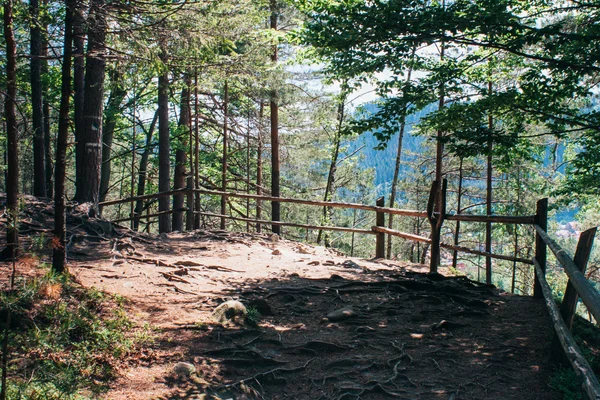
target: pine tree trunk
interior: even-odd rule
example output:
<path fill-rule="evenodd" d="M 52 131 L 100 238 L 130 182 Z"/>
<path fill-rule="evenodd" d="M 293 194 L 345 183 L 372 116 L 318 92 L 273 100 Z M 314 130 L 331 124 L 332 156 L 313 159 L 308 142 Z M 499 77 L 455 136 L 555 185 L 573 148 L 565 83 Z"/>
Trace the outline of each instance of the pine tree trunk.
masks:
<path fill-rule="evenodd" d="M 404 107 L 403 114 L 398 135 L 398 148 L 395 161 L 394 177 L 393 177 L 389 203 L 391 208 L 395 207 L 397 187 L 399 176 L 404 136 L 406 123 L 406 117 L 407 107 Z M 388 259 L 392 259 L 392 235 L 388 235 L 386 255 Z M 411 80 L 412 72 L 412 63 L 408 69 L 404 87 L 406 91 Z M 389 214 L 388 221 L 388 228 L 392 230 L 393 224 L 393 214 Z M 413 46 L 411 56 L 411 61 L 413 60 L 416 52 L 416 46 Z"/>
<path fill-rule="evenodd" d="M 459 173 L 459 177 L 457 197 L 457 214 L 461 214 L 462 210 L 461 208 L 462 196 L 463 174 L 463 164 L 464 158 L 460 156 Z M 456 221 L 456 225 L 454 235 L 454 246 L 459 246 L 460 225 L 460 221 Z M 453 250 L 452 266 L 455 270 L 457 267 L 458 250 Z"/>
<path fill-rule="evenodd" d="M 158 119 L 158 109 L 154 115 L 153 119 L 149 128 L 146 132 L 146 136 L 145 147 L 140 160 L 139 175 L 137 187 L 137 196 L 141 196 L 145 194 L 145 187 L 147 175 L 148 160 L 151 153 L 152 138 Z M 135 206 L 134 215 L 140 217 L 144 208 L 143 200 L 137 200 Z M 136 232 L 139 228 L 139 218 L 135 218 L 133 228 Z"/>
<path fill-rule="evenodd" d="M 110 186 L 111 170 L 111 166 L 112 146 L 117 119 L 122 110 L 121 106 L 128 92 L 123 85 L 123 77 L 117 66 L 109 71 L 109 75 L 111 86 L 111 93 L 110 93 L 105 114 L 104 126 L 102 130 L 102 160 L 99 199 L 100 202 L 105 201 Z"/>
<path fill-rule="evenodd" d="M 65 198 L 65 184 L 66 158 L 68 142 L 69 128 L 69 107 L 70 95 L 73 30 L 73 15 L 76 5 L 76 0 L 67 0 L 65 22 L 65 31 L 63 57 L 61 97 L 59 115 L 59 120 L 58 135 L 56 147 L 55 184 L 55 225 L 53 243 L 53 263 L 52 268 L 55 273 L 64 273 L 66 265 L 66 227 Z"/>
<path fill-rule="evenodd" d="M 30 53 L 31 57 L 30 62 L 31 95 L 32 109 L 33 141 L 33 164 L 34 180 L 33 195 L 39 197 L 45 197 L 47 193 L 46 186 L 46 174 L 44 128 L 43 91 L 41 77 L 42 36 L 39 5 L 39 0 L 30 0 L 30 12 L 32 20 L 31 24 Z"/>
<path fill-rule="evenodd" d="M 158 186 L 159 192 L 166 192 L 170 190 L 170 141 L 169 118 L 169 83 L 168 70 L 166 64 L 167 56 L 164 48 L 161 57 L 164 64 L 158 80 L 158 113 L 159 135 L 159 184 Z M 171 232 L 171 217 L 167 214 L 163 214 L 159 216 L 159 233 Z M 165 196 L 158 199 L 159 207 L 159 212 L 164 212 L 169 211 L 169 198 Z"/>
<path fill-rule="evenodd" d="M 195 143 L 194 144 L 194 189 L 200 189 L 199 180 L 199 113 L 199 104 L 198 81 L 198 73 L 196 67 L 195 71 L 194 84 L 194 113 L 195 117 L 194 136 Z M 194 202 L 196 214 L 194 216 L 194 229 L 200 229 L 200 194 L 195 192 Z"/>
<path fill-rule="evenodd" d="M 187 174 L 186 170 L 187 158 L 187 143 L 189 136 L 189 129 L 191 116 L 190 113 L 190 94 L 191 78 L 189 74 L 184 74 L 183 79 L 184 85 L 181 92 L 179 128 L 178 132 L 175 167 L 174 174 L 174 189 L 181 189 L 186 187 L 186 178 Z M 175 231 L 183 231 L 183 211 L 174 211 L 172 221 L 172 229 Z M 178 194 L 173 196 L 173 210 L 179 210 L 183 209 L 185 196 L 184 194 Z"/>
<path fill-rule="evenodd" d="M 83 118 L 83 151 L 80 180 L 77 186 L 74 200 L 80 202 L 91 202 L 96 209 L 99 200 L 101 170 L 102 160 L 102 132 L 104 96 L 104 83 L 106 62 L 104 56 L 106 33 L 106 19 L 105 0 L 91 0 L 88 18 L 88 40 L 85 75 L 85 91 Z"/>
<path fill-rule="evenodd" d="M 75 179 L 76 187 L 79 187 L 82 179 L 81 172 L 84 154 L 84 144 L 83 140 L 84 136 L 83 114 L 84 110 L 85 68 L 84 50 L 85 28 L 85 19 L 83 11 L 84 0 L 75 0 L 73 12 L 73 58 L 73 103 L 75 146 Z"/>
<path fill-rule="evenodd" d="M 223 141 L 222 160 L 221 183 L 221 189 L 224 193 L 227 189 L 227 175 L 228 141 L 228 83 L 229 82 L 225 81 L 224 90 L 224 95 L 223 112 L 224 116 L 223 123 Z M 227 197 L 223 195 L 221 198 L 221 204 L 220 211 L 221 215 L 225 215 L 226 211 Z M 226 229 L 226 220 L 223 216 L 220 221 L 220 229 Z"/>
<path fill-rule="evenodd" d="M 338 114 L 337 119 L 338 125 L 334 137 L 334 146 L 331 159 L 327 182 L 323 201 L 331 201 L 335 188 L 335 183 L 337 167 L 341 142 L 341 138 L 342 126 L 344 118 L 344 106 L 346 96 L 344 92 L 338 106 Z M 323 225 L 327 225 L 331 218 L 333 213 L 333 209 L 327 206 L 323 208 Z M 319 244 L 323 238 L 326 247 L 330 247 L 329 237 L 328 233 L 321 230 L 318 231 L 317 244 Z"/>
<path fill-rule="evenodd" d="M 50 105 L 48 99 L 48 86 L 43 84 L 42 88 L 43 92 L 43 107 L 44 129 L 45 170 L 46 186 L 46 197 L 53 198 L 54 191 L 53 182 L 53 159 L 52 144 L 50 122 Z M 48 42 L 44 35 L 42 35 L 42 50 L 41 54 L 42 58 L 48 56 Z M 41 73 L 43 77 L 49 72 L 47 60 L 43 59 L 41 61 Z M 47 19 L 44 19 L 43 26 L 43 31 L 45 34 L 48 30 L 48 23 Z M 47 0 L 41 0 L 44 7 L 47 5 Z"/>
<path fill-rule="evenodd" d="M 16 46 L 14 34 L 13 7 L 13 0 L 4 1 L 4 35 L 6 46 L 6 79 L 7 89 L 5 99 L 5 109 L 7 144 L 7 179 L 6 184 L 7 198 L 6 205 L 9 222 L 6 226 L 7 236 L 7 246 L 3 253 L 4 258 L 15 258 L 18 253 L 18 219 L 19 175 L 18 130 L 16 114 L 17 83 Z"/>
<path fill-rule="evenodd" d="M 489 128 L 487 148 L 488 154 L 487 158 L 486 203 L 486 213 L 489 217 L 492 213 L 492 153 L 493 145 L 491 131 L 493 128 L 493 118 L 490 113 L 488 117 L 488 130 Z M 491 222 L 486 222 L 486 239 L 485 248 L 487 253 L 491 253 L 492 249 L 492 226 Z M 486 255 L 486 284 L 492 284 L 492 258 Z M 490 96 L 492 92 L 492 84 L 490 81 L 488 86 L 489 94 Z"/>
<path fill-rule="evenodd" d="M 263 181 L 262 183 L 263 166 L 262 162 L 263 140 L 263 136 L 262 132 L 263 128 L 264 108 L 264 103 L 261 99 L 259 110 L 259 120 L 257 136 L 257 167 L 256 176 L 257 194 L 261 196 L 263 192 L 262 187 Z M 259 199 L 257 199 L 256 204 L 256 219 L 260 220 L 262 216 L 262 201 Z M 257 223 L 256 228 L 257 233 L 261 233 L 262 228 L 260 223 Z"/>
<path fill-rule="evenodd" d="M 271 136 L 271 162 L 272 166 L 271 177 L 271 196 L 276 197 L 280 197 L 280 163 L 279 140 L 278 102 L 276 90 L 272 90 L 270 102 Z M 270 26 L 272 30 L 277 30 L 278 17 L 276 0 L 271 0 L 270 5 L 271 9 Z M 273 201 L 271 204 L 272 208 L 271 221 L 280 221 L 280 202 Z M 274 45 L 271 60 L 273 64 L 276 64 L 278 59 L 278 52 L 277 45 Z M 272 225 L 272 232 L 276 234 L 281 234 L 281 225 Z"/>

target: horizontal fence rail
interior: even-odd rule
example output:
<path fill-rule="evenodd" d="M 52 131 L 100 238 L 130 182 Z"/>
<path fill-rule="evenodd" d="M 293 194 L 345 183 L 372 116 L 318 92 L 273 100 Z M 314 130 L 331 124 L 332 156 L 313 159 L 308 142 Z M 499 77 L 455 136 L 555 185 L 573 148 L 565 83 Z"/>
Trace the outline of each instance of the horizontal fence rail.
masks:
<path fill-rule="evenodd" d="M 382 206 L 382 201 L 375 206 L 356 203 L 309 200 L 242 193 L 203 189 L 182 188 L 175 190 L 103 202 L 99 203 L 100 207 L 153 199 L 180 194 L 189 194 L 194 193 L 213 196 L 217 196 L 256 200 L 307 205 L 312 206 L 342 208 L 377 212 L 378 215 L 388 214 L 421 218 L 428 218 L 428 214 L 424 211 L 400 209 Z M 214 213 L 193 211 L 193 214 L 257 224 L 261 225 L 284 226 L 316 230 L 337 231 L 372 235 L 385 234 L 413 241 L 430 244 L 433 242 L 430 238 L 386 228 L 381 224 L 370 229 L 363 229 L 346 227 L 324 226 L 238 217 Z M 536 215 L 522 216 L 452 214 L 444 214 L 444 219 L 456 221 L 473 222 L 487 222 L 511 224 L 535 224 Z M 509 261 L 514 261 L 530 265 L 533 263 L 528 259 L 497 254 L 471 249 L 465 247 L 440 243 L 440 247 L 465 253 Z M 146 215 L 140 214 L 111 221 L 117 223 L 126 221 L 147 219 L 177 212 L 191 212 L 186 208 L 176 209 Z M 376 257 L 382 257 L 381 240 L 378 241 Z M 433 213 L 434 218 L 437 213 Z"/>
<path fill-rule="evenodd" d="M 568 255 L 564 249 L 563 249 L 552 239 L 548 235 L 542 228 L 535 224 L 535 229 L 547 246 L 551 249 L 559 263 L 561 264 L 566 273 L 569 278 L 569 281 L 573 286 L 590 312 L 595 317 L 596 321 L 600 321 L 600 294 L 591 284 L 579 270 L 572 259 Z"/>

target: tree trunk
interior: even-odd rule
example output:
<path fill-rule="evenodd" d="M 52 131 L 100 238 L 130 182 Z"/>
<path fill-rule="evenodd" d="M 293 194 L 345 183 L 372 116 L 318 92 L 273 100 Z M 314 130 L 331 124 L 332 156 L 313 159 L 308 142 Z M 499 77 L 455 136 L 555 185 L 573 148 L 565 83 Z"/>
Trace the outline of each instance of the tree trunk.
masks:
<path fill-rule="evenodd" d="M 398 148 L 395 161 L 394 178 L 393 176 L 390 198 L 390 207 L 393 208 L 396 201 L 396 194 L 399 176 L 403 143 L 403 139 L 405 131 L 407 106 L 403 111 L 398 137 Z M 392 235 L 388 235 L 386 255 L 388 259 L 392 259 Z M 412 72 L 412 63 L 408 69 L 404 87 L 405 91 L 408 89 L 408 84 L 410 83 Z M 393 224 L 393 214 L 389 214 L 388 221 L 388 228 L 392 230 Z M 413 60 L 416 52 L 416 46 L 413 46 L 411 56 L 411 61 Z"/>
<path fill-rule="evenodd" d="M 346 93 L 343 91 L 338 108 L 337 120 L 338 124 L 334 137 L 334 146 L 325 190 L 324 199 L 323 201 L 331 201 L 335 188 L 335 183 L 337 167 L 341 142 L 341 135 L 344 117 Z M 327 206 L 323 208 L 323 225 L 327 225 L 332 216 L 333 210 L 332 208 Z M 325 246 L 330 248 L 329 233 L 319 230 L 317 238 L 317 244 L 319 244 L 324 237 Z"/>
<path fill-rule="evenodd" d="M 154 115 L 153 119 L 149 128 L 146 132 L 146 139 L 144 152 L 142 153 L 139 170 L 139 178 L 137 188 L 137 196 L 141 196 L 145 194 L 145 187 L 147 175 L 147 169 L 149 157 L 152 151 L 151 148 L 152 138 L 158 118 L 158 109 Z M 137 200 L 135 208 L 134 215 L 140 217 L 144 209 L 143 200 Z M 139 218 L 135 218 L 133 228 L 136 232 L 139 228 Z"/>
<path fill-rule="evenodd" d="M 187 150 L 191 115 L 190 114 L 190 98 L 191 76 L 186 73 L 183 77 L 184 85 L 181 92 L 179 127 L 177 141 L 175 166 L 174 175 L 174 189 L 181 189 L 186 187 L 186 178 Z M 184 215 L 183 211 L 174 211 L 172 218 L 172 229 L 175 231 L 183 231 L 183 219 Z M 173 210 L 179 210 L 183 209 L 185 196 L 184 194 L 178 194 L 173 196 Z"/>
<path fill-rule="evenodd" d="M 162 49 L 161 57 L 163 64 L 163 68 L 158 80 L 158 113 L 159 135 L 159 184 L 158 186 L 159 192 L 166 192 L 170 190 L 170 141 L 169 118 L 169 82 L 168 71 L 166 63 L 167 59 L 166 50 Z M 159 216 L 159 232 L 171 232 L 171 217 L 166 213 Z M 169 198 L 165 196 L 159 198 L 159 212 L 164 212 L 169 211 Z"/>
<path fill-rule="evenodd" d="M 66 264 L 66 224 L 65 201 L 65 184 L 66 158 L 68 142 L 69 128 L 69 108 L 71 76 L 71 65 L 73 34 L 73 13 L 76 7 L 76 0 L 67 0 L 65 22 L 65 31 L 63 57 L 61 97 L 59 115 L 58 137 L 56 147 L 55 184 L 55 225 L 53 243 L 53 264 L 52 268 L 55 273 L 64 273 Z"/>
<path fill-rule="evenodd" d="M 271 92 L 270 104 L 271 142 L 271 151 L 272 155 L 271 160 L 272 167 L 271 176 L 271 196 L 276 197 L 280 197 L 280 163 L 279 140 L 278 105 L 277 92 L 274 88 Z M 271 10 L 270 25 L 270 29 L 277 30 L 278 17 L 276 0 L 271 0 L 270 5 Z M 272 210 L 271 221 L 280 221 L 280 202 L 271 202 Z M 272 63 L 276 65 L 278 58 L 278 46 L 274 44 L 271 59 Z M 276 234 L 281 234 L 281 225 L 272 225 L 272 232 Z"/>
<path fill-rule="evenodd" d="M 198 73 L 196 67 L 195 71 L 194 84 L 195 85 L 194 92 L 195 100 L 194 98 L 195 119 L 194 134 L 195 138 L 194 149 L 194 188 L 199 189 L 199 142 L 199 104 L 198 81 Z M 200 194 L 195 192 L 194 201 L 196 214 L 194 216 L 194 229 L 200 229 Z"/>
<path fill-rule="evenodd" d="M 257 167 L 256 176 L 257 194 L 262 196 L 262 186 L 263 182 L 262 181 L 263 167 L 262 162 L 263 140 L 263 135 L 262 133 L 263 129 L 264 107 L 264 103 L 261 99 L 260 103 L 259 114 L 259 120 L 257 136 Z M 262 203 L 260 199 L 257 199 L 256 204 L 256 219 L 260 220 L 262 216 Z M 257 233 L 261 233 L 261 224 L 257 222 L 256 229 Z"/>
<path fill-rule="evenodd" d="M 488 153 L 487 158 L 486 203 L 486 213 L 488 216 L 492 215 L 492 153 L 493 145 L 491 131 L 493 128 L 493 118 L 491 114 L 488 117 L 488 128 L 489 130 L 487 147 Z M 485 248 L 487 253 L 491 253 L 492 249 L 492 226 L 491 222 L 486 222 L 486 239 Z M 492 259 L 488 255 L 486 258 L 486 284 L 492 284 Z M 491 97 L 492 91 L 492 82 L 490 81 L 488 85 L 488 93 Z"/>
<path fill-rule="evenodd" d="M 80 202 L 91 202 L 96 209 L 99 200 L 101 170 L 102 160 L 102 133 L 104 94 L 104 83 L 106 62 L 104 56 L 106 33 L 106 19 L 105 0 L 91 0 L 88 18 L 88 40 L 85 75 L 85 90 L 83 120 L 83 151 L 80 180 L 77 184 L 74 200 Z"/>
<path fill-rule="evenodd" d="M 430 273 L 436 273 L 440 262 L 441 223 L 440 218 L 443 219 L 442 211 L 443 207 L 442 195 L 443 189 L 442 179 L 443 175 L 443 154 L 444 146 L 443 141 L 444 133 L 441 129 L 437 131 L 436 154 L 435 179 L 437 183 L 437 187 L 435 205 L 435 211 L 438 217 L 430 220 L 431 230 L 431 240 Z M 440 94 L 438 104 L 438 109 L 442 109 L 445 104 L 445 90 L 444 83 L 440 83 L 439 90 Z M 443 61 L 445 53 L 445 46 L 442 41 L 440 52 L 440 60 Z M 427 247 L 426 245 L 423 255 L 423 261 L 425 258 Z"/>
<path fill-rule="evenodd" d="M 227 189 L 227 168 L 228 146 L 228 83 L 229 82 L 225 81 L 224 90 L 224 96 L 223 111 L 224 115 L 223 126 L 223 141 L 222 160 L 221 183 L 221 189 L 224 193 Z M 221 215 L 225 215 L 226 211 L 227 197 L 223 195 L 221 198 L 221 207 L 220 209 Z M 226 220 L 223 216 L 220 221 L 220 229 L 226 229 Z"/>
<path fill-rule="evenodd" d="M 112 146 L 117 119 L 117 117 L 121 114 L 122 110 L 121 106 L 125 97 L 127 92 L 123 84 L 123 74 L 119 71 L 118 66 L 109 71 L 109 75 L 111 86 L 111 91 L 106 108 L 104 126 L 102 132 L 102 161 L 99 198 L 101 202 L 105 201 L 110 186 L 111 170 L 111 164 Z"/>
<path fill-rule="evenodd" d="M 40 9 L 39 0 L 30 0 L 30 11 L 32 20 L 31 24 L 30 53 L 31 57 L 30 62 L 31 95 L 32 109 L 33 141 L 33 164 L 34 182 L 33 195 L 39 197 L 45 197 L 47 193 L 46 186 L 46 174 L 44 130 L 43 91 L 41 78 L 42 34 L 39 7 Z"/>
<path fill-rule="evenodd" d="M 13 6 L 13 0 L 4 1 L 4 35 L 6 46 L 6 73 L 7 89 L 5 99 L 5 109 L 7 144 L 7 175 L 6 188 L 7 196 L 6 207 L 9 221 L 6 225 L 7 231 L 7 246 L 3 253 L 4 258 L 9 258 L 14 259 L 18 253 L 18 218 L 19 176 L 18 131 L 16 114 L 17 79 L 16 74 L 17 70 L 16 63 L 16 44 L 14 35 Z"/>
<path fill-rule="evenodd" d="M 75 151 L 75 177 L 76 187 L 78 187 L 81 180 L 81 171 L 84 154 L 84 144 L 83 140 L 84 134 L 83 116 L 84 108 L 85 64 L 84 54 L 85 24 L 85 19 L 83 11 L 83 0 L 75 0 L 73 12 L 73 58 L 73 98 L 74 102 L 73 107 L 74 119 Z"/>
<path fill-rule="evenodd" d="M 46 184 L 46 197 L 53 198 L 54 191 L 53 184 L 53 161 L 52 144 L 50 122 L 50 105 L 48 101 L 48 89 L 47 85 L 43 85 L 43 107 L 44 129 L 45 170 Z M 42 37 L 42 58 L 48 56 L 48 42 L 43 34 Z M 42 75 L 48 74 L 48 62 L 44 58 L 41 63 L 41 71 Z M 47 33 L 48 22 L 44 19 L 43 27 L 43 31 Z M 42 0 L 42 5 L 47 6 L 47 0 Z"/>
<path fill-rule="evenodd" d="M 457 199 L 457 214 L 461 214 L 462 210 L 461 209 L 462 196 L 463 174 L 463 164 L 464 158 L 460 156 L 459 173 L 459 177 Z M 459 246 L 460 225 L 460 221 L 456 221 L 456 226 L 454 234 L 454 246 Z M 453 253 L 452 266 L 455 270 L 457 267 L 458 251 L 454 249 Z"/>

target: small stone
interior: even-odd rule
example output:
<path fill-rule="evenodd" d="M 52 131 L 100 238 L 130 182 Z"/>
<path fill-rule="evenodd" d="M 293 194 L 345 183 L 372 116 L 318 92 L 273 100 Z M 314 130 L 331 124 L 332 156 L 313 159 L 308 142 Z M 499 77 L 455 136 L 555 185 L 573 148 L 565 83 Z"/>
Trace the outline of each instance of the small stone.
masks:
<path fill-rule="evenodd" d="M 173 372 L 180 377 L 183 377 L 188 378 L 197 371 L 194 365 L 190 363 L 184 362 L 178 362 L 173 368 Z"/>
<path fill-rule="evenodd" d="M 272 255 L 280 255 L 282 254 L 280 250 L 276 249 L 274 251 L 273 249 Z"/>
<path fill-rule="evenodd" d="M 441 330 L 443 329 L 445 330 L 459 328 L 466 326 L 463 324 L 457 323 L 445 320 L 443 320 L 438 323 L 431 325 L 430 328 L 433 331 Z"/>
<path fill-rule="evenodd" d="M 279 235 L 275 234 L 273 234 L 269 236 L 269 240 L 273 242 L 278 242 L 280 238 Z"/>
<path fill-rule="evenodd" d="M 308 262 L 308 265 L 316 266 L 320 265 L 320 262 L 316 260 L 314 261 Z"/>
<path fill-rule="evenodd" d="M 297 251 L 301 254 L 311 254 L 309 250 L 305 247 L 300 245 L 299 247 L 298 245 Z"/>
<path fill-rule="evenodd" d="M 343 266 L 347 268 L 358 269 L 362 269 L 362 267 L 356 263 L 350 260 L 347 260 L 343 262 L 342 265 Z"/>
<path fill-rule="evenodd" d="M 332 322 L 341 321 L 345 320 L 352 317 L 356 316 L 356 314 L 353 309 L 351 305 L 346 307 L 342 308 L 331 312 L 326 315 L 327 319 Z"/>
<path fill-rule="evenodd" d="M 240 317 L 245 318 L 247 314 L 247 309 L 241 302 L 233 300 L 225 302 L 221 304 L 216 308 L 212 314 L 212 316 L 218 323 L 223 323 L 229 320 L 235 321 Z"/>

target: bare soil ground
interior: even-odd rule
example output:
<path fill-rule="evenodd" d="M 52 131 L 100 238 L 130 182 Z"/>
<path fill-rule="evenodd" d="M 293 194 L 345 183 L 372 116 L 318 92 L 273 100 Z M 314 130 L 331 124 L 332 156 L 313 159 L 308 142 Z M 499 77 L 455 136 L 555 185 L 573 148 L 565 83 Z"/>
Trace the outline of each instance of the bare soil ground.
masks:
<path fill-rule="evenodd" d="M 130 361 L 105 395 L 105 399 L 390 399 L 560 399 L 548 386 L 551 368 L 547 361 L 553 331 L 542 300 L 510 295 L 494 288 L 454 276 L 429 278 L 423 265 L 349 258 L 328 249 L 301 244 L 265 234 L 230 233 L 222 231 L 200 231 L 162 235 L 145 235 L 87 217 L 75 211 L 69 215 L 69 238 L 70 271 L 82 285 L 125 296 L 129 315 L 139 324 L 154 326 L 157 338 L 147 356 Z M 215 322 L 210 315 L 220 303 L 234 298 L 263 312 L 257 325 Z M 31 246 L 33 237 L 43 232 L 50 237 L 52 214 L 48 204 L 31 202 L 24 212 L 25 218 L 21 226 L 24 247 Z M 194 364 L 198 374 L 186 379 L 173 374 L 173 365 L 182 361 Z M 328 313 L 345 308 L 339 320 Z M 9 267 L 1 264 L 3 276 Z"/>

